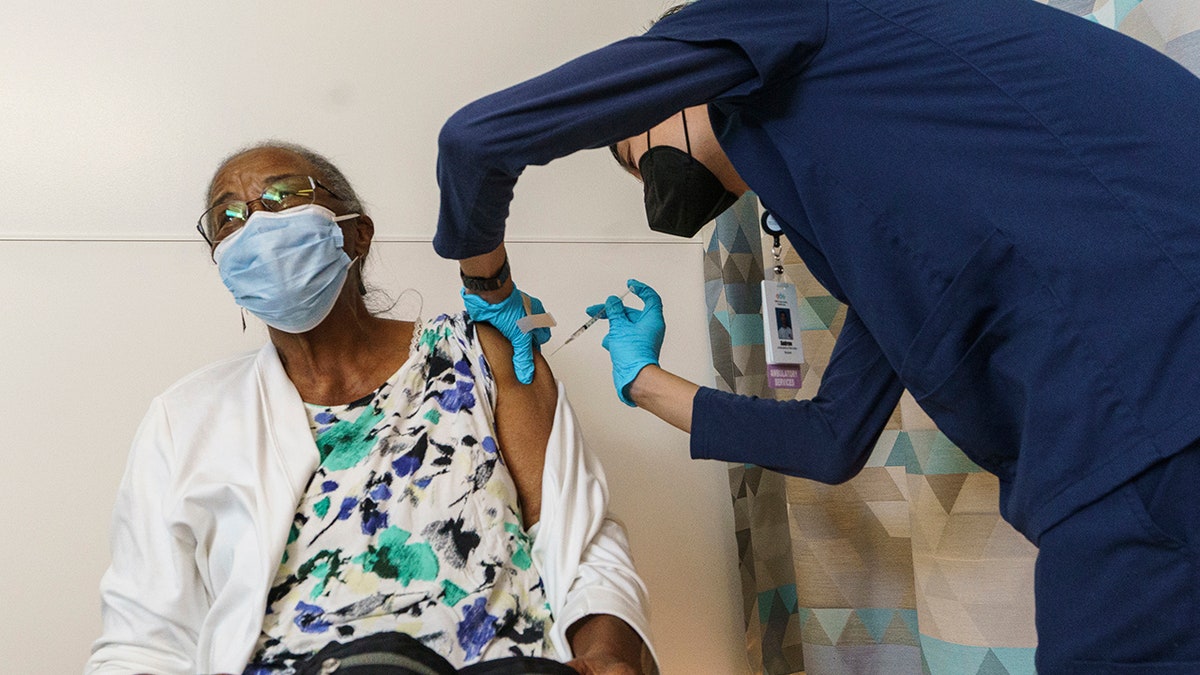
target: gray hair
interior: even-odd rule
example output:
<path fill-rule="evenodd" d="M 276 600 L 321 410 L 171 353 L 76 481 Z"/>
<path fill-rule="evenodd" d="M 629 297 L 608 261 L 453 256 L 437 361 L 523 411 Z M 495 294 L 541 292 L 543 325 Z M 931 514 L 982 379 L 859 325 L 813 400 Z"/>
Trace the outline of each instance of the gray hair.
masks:
<path fill-rule="evenodd" d="M 296 154 L 315 167 L 319 175 L 315 177 L 332 193 L 346 203 L 351 211 L 365 215 L 362 203 L 344 173 L 325 156 L 307 147 L 292 142 L 277 140 L 267 140 L 238 149 L 223 159 L 211 178 L 206 194 L 208 199 L 211 199 L 217 176 L 223 168 L 236 159 L 250 152 L 267 149 L 278 149 Z"/>

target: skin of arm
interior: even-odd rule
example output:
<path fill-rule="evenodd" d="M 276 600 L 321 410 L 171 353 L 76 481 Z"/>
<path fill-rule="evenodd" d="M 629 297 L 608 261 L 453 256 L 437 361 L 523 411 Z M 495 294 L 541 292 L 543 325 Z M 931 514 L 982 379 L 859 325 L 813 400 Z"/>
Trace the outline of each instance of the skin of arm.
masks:
<path fill-rule="evenodd" d="M 523 385 L 517 379 L 512 362 L 512 346 L 498 330 L 487 324 L 475 324 L 480 343 L 496 383 L 496 396 L 495 421 L 498 447 L 517 488 L 524 524 L 527 529 L 540 520 L 541 493 L 546 447 L 553 424 L 558 396 L 557 384 L 548 364 L 539 351 L 534 353 L 534 378 L 530 385 Z"/>
<path fill-rule="evenodd" d="M 698 385 L 667 371 L 656 365 L 648 365 L 640 371 L 629 387 L 629 396 L 638 406 L 684 432 L 690 433 L 692 416 L 693 400 L 699 389 Z"/>
<path fill-rule="evenodd" d="M 542 480 L 546 448 L 553 424 L 558 397 L 557 384 L 547 362 L 540 353 L 535 353 L 535 374 L 531 385 L 522 385 L 517 379 L 512 364 L 512 346 L 493 326 L 476 323 L 479 339 L 496 383 L 497 396 L 495 413 L 497 442 L 506 465 L 517 487 L 525 527 L 529 528 L 540 519 Z M 569 664 L 585 675 L 620 675 L 641 673 L 640 661 L 643 645 L 639 635 L 621 619 L 608 615 L 589 615 L 568 628 L 568 639 L 577 658 Z"/>
<path fill-rule="evenodd" d="M 567 663 L 583 675 L 638 675 L 642 673 L 641 664 L 642 643 L 636 632 L 627 624 L 617 617 L 602 614 L 588 616 L 574 623 L 569 629 L 567 635 L 577 658 Z"/>

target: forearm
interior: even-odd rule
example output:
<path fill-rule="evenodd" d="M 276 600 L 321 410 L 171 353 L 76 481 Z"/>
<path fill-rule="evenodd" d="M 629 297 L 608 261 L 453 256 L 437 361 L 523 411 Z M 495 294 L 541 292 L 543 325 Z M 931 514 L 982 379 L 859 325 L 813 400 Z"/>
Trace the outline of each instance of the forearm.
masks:
<path fill-rule="evenodd" d="M 641 673 L 643 643 L 639 635 L 631 627 L 618 617 L 605 614 L 595 614 L 587 616 L 576 622 L 568 629 L 567 634 L 575 659 L 571 662 L 578 665 L 585 664 L 605 664 L 610 669 L 616 664 L 621 664 L 626 670 L 617 672 Z"/>
<path fill-rule="evenodd" d="M 629 387 L 629 397 L 641 408 L 653 414 L 668 423 L 685 432 L 691 432 L 693 400 L 700 386 L 673 374 L 656 365 L 648 365 L 640 371 Z"/>

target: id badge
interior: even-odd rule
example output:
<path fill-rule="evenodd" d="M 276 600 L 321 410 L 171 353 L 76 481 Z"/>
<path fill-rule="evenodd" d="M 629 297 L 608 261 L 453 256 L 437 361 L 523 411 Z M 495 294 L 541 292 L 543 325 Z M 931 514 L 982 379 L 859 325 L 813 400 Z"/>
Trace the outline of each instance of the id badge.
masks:
<path fill-rule="evenodd" d="M 784 282 L 764 280 L 761 285 L 768 386 L 772 388 L 799 389 L 802 384 L 801 366 L 804 360 L 799 328 L 796 324 L 799 317 L 799 305 L 795 285 Z"/>

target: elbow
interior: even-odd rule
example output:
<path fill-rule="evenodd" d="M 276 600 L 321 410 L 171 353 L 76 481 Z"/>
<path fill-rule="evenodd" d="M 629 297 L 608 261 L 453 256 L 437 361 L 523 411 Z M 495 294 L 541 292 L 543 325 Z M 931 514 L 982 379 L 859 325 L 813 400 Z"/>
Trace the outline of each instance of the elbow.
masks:
<path fill-rule="evenodd" d="M 841 461 L 832 462 L 817 476 L 813 476 L 816 481 L 831 485 L 839 485 L 847 482 L 858 474 L 861 470 L 865 463 L 866 455 L 863 455 L 862 461 L 849 462 Z"/>
<path fill-rule="evenodd" d="M 451 116 L 443 125 L 438 136 L 438 145 L 439 161 L 451 160 L 458 161 L 469 155 L 472 149 L 480 145 L 472 139 L 472 120 L 467 108 L 462 108 Z"/>
<path fill-rule="evenodd" d="M 498 168 L 497 164 L 502 157 L 502 151 L 498 129 L 492 121 L 493 117 L 479 100 L 463 107 L 450 116 L 443 125 L 438 136 L 439 163 L 448 162 L 456 168 L 467 166 L 489 170 Z"/>
<path fill-rule="evenodd" d="M 870 453 L 857 452 L 835 441 L 819 444 L 820 450 L 814 451 L 811 445 L 790 451 L 797 457 L 807 457 L 805 462 L 795 465 L 762 465 L 767 469 L 790 476 L 807 479 L 830 485 L 838 485 L 848 481 L 859 473 Z"/>
<path fill-rule="evenodd" d="M 812 480 L 829 485 L 840 485 L 850 480 L 860 471 L 861 465 L 852 465 L 839 461 L 841 452 L 835 451 L 830 453 L 829 461 L 818 465 L 803 476 Z"/>
<path fill-rule="evenodd" d="M 852 434 L 847 438 L 835 439 L 830 446 L 835 449 L 827 455 L 827 462 L 823 465 L 822 477 L 816 479 L 821 482 L 832 485 L 837 485 L 847 482 L 859 474 L 873 452 L 878 436 L 864 438 L 862 434 Z"/>
<path fill-rule="evenodd" d="M 827 485 L 840 485 L 846 482 L 855 476 L 859 471 L 846 471 L 839 468 L 832 468 L 832 470 L 822 472 L 816 476 L 812 477 L 818 483 L 823 483 Z"/>
<path fill-rule="evenodd" d="M 824 449 L 814 463 L 809 477 L 819 482 L 831 485 L 840 485 L 855 477 L 862 469 L 871 454 L 875 444 L 874 438 L 866 438 L 856 429 L 851 433 L 838 433 L 834 425 L 823 416 L 825 424 L 825 441 L 822 445 Z"/>

